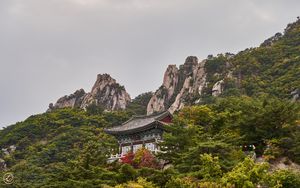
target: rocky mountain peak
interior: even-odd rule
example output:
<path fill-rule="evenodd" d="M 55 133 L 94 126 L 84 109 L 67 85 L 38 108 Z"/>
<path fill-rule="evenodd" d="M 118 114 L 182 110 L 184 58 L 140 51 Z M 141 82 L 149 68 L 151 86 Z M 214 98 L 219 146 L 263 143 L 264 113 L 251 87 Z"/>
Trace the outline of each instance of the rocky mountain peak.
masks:
<path fill-rule="evenodd" d="M 186 58 L 186 59 L 184 64 L 179 66 L 179 70 L 175 65 L 169 65 L 164 75 L 163 85 L 156 91 L 150 100 L 147 107 L 147 115 L 168 109 L 172 112 L 184 106 L 184 98 L 190 93 L 196 93 L 203 88 L 205 78 L 204 63 L 198 63 L 198 58 L 194 56 L 190 56 Z"/>
<path fill-rule="evenodd" d="M 88 105 L 95 104 L 103 107 L 107 110 L 112 110 L 125 109 L 128 104 L 131 100 L 130 96 L 126 91 L 124 87 L 117 83 L 115 79 L 114 79 L 108 74 L 98 74 L 96 81 L 92 88 L 91 92 L 87 93 L 82 89 L 76 91 L 72 94 L 67 96 L 61 97 L 54 105 L 52 104 L 49 105 L 49 110 L 53 110 L 53 109 L 69 107 L 74 108 L 81 108 L 85 109 Z"/>
<path fill-rule="evenodd" d="M 154 93 L 149 102 L 147 106 L 147 114 L 151 114 L 157 112 L 164 111 L 166 105 L 164 104 L 168 101 L 170 101 L 173 96 L 175 91 L 178 86 L 179 76 L 179 69 L 175 66 L 177 65 L 169 65 L 166 70 L 164 75 L 163 82 L 162 86 Z"/>
<path fill-rule="evenodd" d="M 86 93 L 83 89 L 78 89 L 80 90 L 76 90 L 73 94 L 62 96 L 64 97 L 59 98 L 55 104 L 51 103 L 49 105 L 49 111 L 54 109 L 70 107 L 75 108 L 80 106 Z"/>
<path fill-rule="evenodd" d="M 177 65 L 169 65 L 164 75 L 163 84 L 164 87 L 168 88 L 172 87 L 172 89 L 173 87 L 174 89 L 177 84 L 177 78 L 175 77 L 178 77 L 178 71 L 179 71 L 177 67 L 175 66 Z"/>
<path fill-rule="evenodd" d="M 92 93 L 99 89 L 100 90 L 101 90 L 108 85 L 111 85 L 116 84 L 116 80 L 112 78 L 109 74 L 98 74 L 97 77 L 97 79 L 93 87 L 92 88 Z"/>
<path fill-rule="evenodd" d="M 197 65 L 198 61 L 198 58 L 195 56 L 188 56 L 185 61 L 184 65 Z"/>
<path fill-rule="evenodd" d="M 184 64 L 182 65 L 180 65 L 179 69 L 183 71 L 184 74 L 189 74 L 193 71 L 194 67 L 198 65 L 198 58 L 195 56 L 188 56 L 186 59 Z"/>
<path fill-rule="evenodd" d="M 95 95 L 100 91 L 101 91 L 105 88 L 109 86 L 114 87 L 123 87 L 121 86 L 117 83 L 115 79 L 114 79 L 108 74 L 98 74 L 97 77 L 96 81 L 93 86 L 91 92 L 91 94 Z"/>

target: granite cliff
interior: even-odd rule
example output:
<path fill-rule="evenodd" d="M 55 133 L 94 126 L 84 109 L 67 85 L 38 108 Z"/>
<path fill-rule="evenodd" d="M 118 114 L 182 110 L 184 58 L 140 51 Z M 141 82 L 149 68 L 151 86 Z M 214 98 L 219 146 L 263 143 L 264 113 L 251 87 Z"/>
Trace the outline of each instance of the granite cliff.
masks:
<path fill-rule="evenodd" d="M 153 113 L 168 110 L 172 113 L 177 110 L 180 109 L 186 105 L 195 103 L 199 102 L 200 96 L 204 93 L 203 89 L 208 85 L 207 74 L 205 68 L 206 60 L 199 62 L 197 57 L 193 56 L 186 57 L 185 63 L 177 68 L 176 65 L 169 65 L 164 75 L 163 83 L 161 87 L 154 93 L 147 106 L 147 114 L 149 115 Z M 215 85 L 211 90 L 211 94 L 219 95 L 222 91 L 222 87 L 223 81 L 219 80 L 213 84 Z"/>
<path fill-rule="evenodd" d="M 288 99 L 294 101 L 299 101 L 300 91 L 300 81 L 299 77 L 300 55 L 299 47 L 300 35 L 300 19 L 298 17 L 296 22 L 288 24 L 283 33 L 278 33 L 266 40 L 258 47 L 248 48 L 236 54 L 226 53 L 214 56 L 210 55 L 202 61 L 198 62 L 197 57 L 193 56 L 187 57 L 184 64 L 179 66 L 179 68 L 174 65 L 169 65 L 164 75 L 163 83 L 159 89 L 153 94 L 147 106 L 147 114 L 150 114 L 165 110 L 172 112 L 180 109 L 186 105 L 190 105 L 199 103 L 203 104 L 212 103 L 216 97 L 224 97 L 245 95 L 250 97 L 269 96 L 274 96 L 281 99 Z"/>
<path fill-rule="evenodd" d="M 91 91 L 87 93 L 82 89 L 75 91 L 73 94 L 64 96 L 57 100 L 57 101 L 53 106 L 52 102 L 49 106 L 50 111 L 54 109 L 61 108 L 69 107 L 74 108 L 80 108 L 84 109 L 91 104 L 95 104 L 101 106 L 107 110 L 116 110 L 125 109 L 131 100 L 130 95 L 126 91 L 124 87 L 117 83 L 115 79 L 114 79 L 108 74 L 99 74 L 95 83 Z"/>

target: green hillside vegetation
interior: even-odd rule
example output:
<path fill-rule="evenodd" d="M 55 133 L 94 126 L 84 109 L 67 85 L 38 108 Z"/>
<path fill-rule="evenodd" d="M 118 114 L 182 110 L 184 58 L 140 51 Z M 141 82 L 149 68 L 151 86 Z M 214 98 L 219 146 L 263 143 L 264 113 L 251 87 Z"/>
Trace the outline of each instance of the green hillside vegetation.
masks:
<path fill-rule="evenodd" d="M 210 55 L 207 60 L 205 67 L 207 74 L 207 79 L 209 83 L 204 90 L 203 96 L 207 97 L 211 95 L 211 91 L 213 84 L 222 79 L 225 81 L 224 86 L 225 91 L 224 91 L 223 96 L 245 94 L 243 95 L 253 96 L 260 95 L 264 93 L 282 98 L 291 98 L 290 93 L 296 89 L 300 89 L 300 20 L 298 19 L 297 21 L 289 25 L 285 30 L 283 35 L 278 33 L 273 37 L 267 40 L 259 47 L 247 49 L 235 55 L 228 53 L 215 56 Z M 229 72 L 232 76 L 228 76 Z"/>
<path fill-rule="evenodd" d="M 186 107 L 175 116 L 173 124 L 168 126 L 164 135 L 164 141 L 160 147 L 167 152 L 159 154 L 156 158 L 168 161 L 172 166 L 165 170 L 144 166 L 134 167 L 128 164 L 117 163 L 107 164 L 107 159 L 110 153 L 117 151 L 118 144 L 114 138 L 104 133 L 103 128 L 112 126 L 111 122 L 119 124 L 129 118 L 129 114 L 125 111 L 115 112 L 103 112 L 97 114 L 77 109 L 61 109 L 51 112 L 33 116 L 24 121 L 8 127 L 0 132 L 0 146 L 5 147 L 12 145 L 18 147 L 16 151 L 7 156 L 2 153 L 2 157 L 7 163 L 10 172 L 14 172 L 15 178 L 14 187 L 99 187 L 108 186 L 128 187 L 140 184 L 144 187 L 202 187 L 217 186 L 254 187 L 258 185 L 278 186 L 283 184 L 292 185 L 287 187 L 300 187 L 300 177 L 298 173 L 286 170 L 272 172 L 268 171 L 270 165 L 266 163 L 256 163 L 243 152 L 241 146 L 252 144 L 257 146 L 257 157 L 264 155 L 265 159 L 271 163 L 279 158 L 286 157 L 289 162 L 300 163 L 300 139 L 300 130 L 297 124 L 299 117 L 299 104 L 275 98 L 265 97 L 254 99 L 246 96 L 238 97 L 219 98 L 214 104 Z"/>
<path fill-rule="evenodd" d="M 130 104 L 126 107 L 127 111 L 133 114 L 138 115 L 145 115 L 147 112 L 147 105 L 149 102 L 153 94 L 152 92 L 148 92 L 141 94 L 134 98 Z"/>
<path fill-rule="evenodd" d="M 0 180 L 0 187 L 45 188 L 92 188 L 96 187 L 139 188 L 154 188 L 162 187 L 169 188 L 228 187 L 233 188 L 278 187 L 295 188 L 300 187 L 300 148 L 300 101 L 292 102 L 290 93 L 300 87 L 300 19 L 294 23 L 289 24 L 283 35 L 277 34 L 263 43 L 260 47 L 247 49 L 235 55 L 229 53 L 216 56 L 209 56 L 205 65 L 208 83 L 203 92 L 201 104 L 189 106 L 175 113 L 173 123 L 165 127 L 164 140 L 160 145 L 162 152 L 154 156 L 149 151 L 141 150 L 134 156 L 129 156 L 120 162 L 107 163 L 108 156 L 118 152 L 118 144 L 115 138 L 105 133 L 104 129 L 112 126 L 119 125 L 135 114 L 146 114 L 146 105 L 151 97 L 151 93 L 142 94 L 132 101 L 127 110 L 107 112 L 101 107 L 94 105 L 89 106 L 86 110 L 66 108 L 32 116 L 25 120 L 0 130 L 0 148 L 16 147 L 15 151 L 9 150 L 9 154 L 0 149 L 0 157 L 7 164 L 7 171 L 0 168 L 0 179 L 8 171 L 14 173 L 14 184 L 6 185 Z M 224 79 L 224 92 L 218 97 L 212 97 L 211 92 L 214 82 Z M 276 165 L 283 160 L 285 165 L 294 168 L 277 170 Z M 165 161 L 165 168 L 157 163 Z"/>

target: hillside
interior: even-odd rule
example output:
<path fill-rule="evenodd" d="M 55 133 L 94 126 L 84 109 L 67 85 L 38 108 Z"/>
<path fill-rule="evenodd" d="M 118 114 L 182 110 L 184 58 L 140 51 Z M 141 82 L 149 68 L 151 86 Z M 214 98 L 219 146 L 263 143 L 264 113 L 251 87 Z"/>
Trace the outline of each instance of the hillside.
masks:
<path fill-rule="evenodd" d="M 273 186 L 281 184 L 288 185 L 282 187 L 296 187 L 300 185 L 298 173 L 286 170 L 277 170 L 272 173 L 268 172 L 269 167 L 268 163 L 256 164 L 246 156 L 241 146 L 250 145 L 255 145 L 257 158 L 262 157 L 271 164 L 276 164 L 278 160 L 285 160 L 284 164 L 288 167 L 295 163 L 300 163 L 299 137 L 300 131 L 298 124 L 300 108 L 299 104 L 271 97 L 255 99 L 245 97 L 229 97 L 225 99 L 218 99 L 214 104 L 195 106 L 184 108 L 176 115 L 173 124 L 168 127 L 161 148 L 168 148 L 166 152 L 159 154 L 155 159 L 150 157 L 147 163 L 140 163 L 138 159 L 134 159 L 132 165 L 117 163 L 107 164 L 107 159 L 110 154 L 117 152 L 118 144 L 114 137 L 104 133 L 103 129 L 114 125 L 118 125 L 127 120 L 133 114 L 125 111 L 113 112 L 105 112 L 94 107 L 85 110 L 71 108 L 61 109 L 30 117 L 24 121 L 8 127 L 0 132 L 0 144 L 2 148 L 0 166 L 1 177 L 6 171 L 13 172 L 15 177 L 13 187 L 105 187 L 114 186 L 138 179 L 138 183 L 128 183 L 135 184 L 151 185 L 150 187 L 196 187 L 200 186 L 242 185 L 246 183 L 254 186 L 259 184 Z M 156 159 L 164 159 L 173 165 L 165 170 L 153 165 Z M 274 171 L 277 167 L 270 168 Z M 2 181 L 0 185 L 4 186 Z"/>
<path fill-rule="evenodd" d="M 8 186 L 1 179 L 0 187 L 106 187 L 126 188 L 131 187 L 151 188 L 162 187 L 170 188 L 226 187 L 280 187 L 295 188 L 300 187 L 300 126 L 300 106 L 299 99 L 300 79 L 300 19 L 289 25 L 283 34 L 277 34 L 264 42 L 259 47 L 244 50 L 235 55 L 229 53 L 211 56 L 200 62 L 197 57 L 191 56 L 178 68 L 174 65 L 170 65 L 165 73 L 162 86 L 156 91 L 145 93 L 131 100 L 125 89 L 107 74 L 99 75 L 91 93 L 80 90 L 71 95 L 62 98 L 45 113 L 31 116 L 25 120 L 9 126 L 0 131 L 0 177 L 9 172 L 14 174 L 14 183 Z M 121 162 L 107 163 L 107 158 L 118 151 L 118 141 L 113 137 L 105 133 L 103 129 L 122 124 L 134 114 L 154 113 L 168 109 L 174 113 L 173 123 L 165 126 L 164 140 L 160 145 L 162 152 L 155 155 L 146 150 L 140 150 L 134 155 L 128 154 Z"/>

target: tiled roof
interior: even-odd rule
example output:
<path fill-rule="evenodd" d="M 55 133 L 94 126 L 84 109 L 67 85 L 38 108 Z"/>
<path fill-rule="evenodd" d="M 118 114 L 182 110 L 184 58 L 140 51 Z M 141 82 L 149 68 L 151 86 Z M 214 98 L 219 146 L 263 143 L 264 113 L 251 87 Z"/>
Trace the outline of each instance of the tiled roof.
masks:
<path fill-rule="evenodd" d="M 130 119 L 124 123 L 122 125 L 113 127 L 109 129 L 107 129 L 104 131 L 110 134 L 114 134 L 127 133 L 141 130 L 146 129 L 152 125 L 156 122 L 160 124 L 161 124 L 160 121 L 161 120 L 169 115 L 171 115 L 169 111 L 166 111 L 159 114 L 152 115 L 148 116 L 135 116 Z"/>

